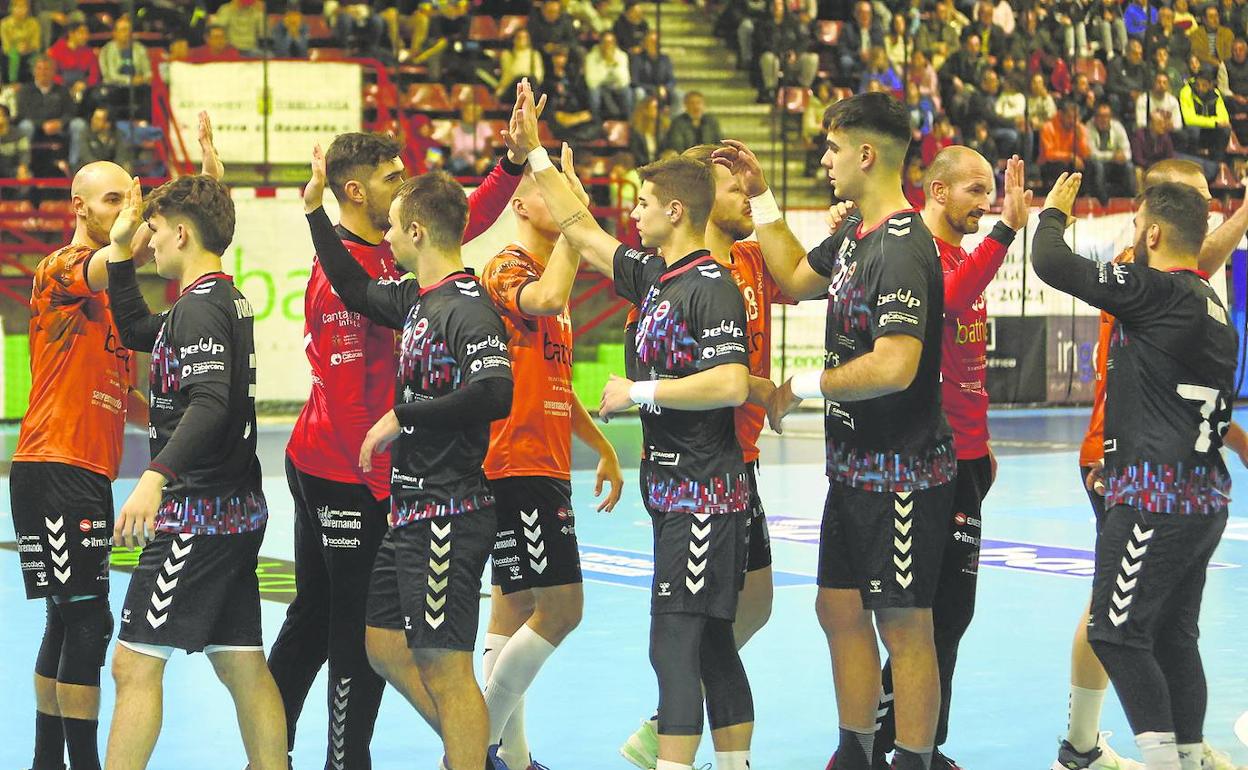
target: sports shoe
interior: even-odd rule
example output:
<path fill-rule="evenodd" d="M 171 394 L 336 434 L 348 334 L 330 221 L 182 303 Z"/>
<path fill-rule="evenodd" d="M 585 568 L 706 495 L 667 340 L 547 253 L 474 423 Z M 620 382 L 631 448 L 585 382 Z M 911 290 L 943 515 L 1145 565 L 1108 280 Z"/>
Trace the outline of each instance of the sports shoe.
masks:
<path fill-rule="evenodd" d="M 874 759 L 872 765 L 872 770 L 891 770 L 891 765 L 886 757 L 881 755 Z M 836 756 L 835 751 L 826 766 L 824 770 L 835 770 Z M 932 769 L 936 770 L 937 766 L 933 763 Z"/>
<path fill-rule="evenodd" d="M 1144 764 L 1118 755 L 1109 745 L 1107 740 L 1113 733 L 1105 731 L 1099 734 L 1097 746 L 1085 753 L 1076 752 L 1068 741 L 1062 739 L 1057 760 L 1051 765 L 1051 770 L 1144 770 Z"/>
<path fill-rule="evenodd" d="M 485 766 L 484 770 L 510 770 L 505 762 L 498 756 L 500 744 L 495 744 L 488 747 Z"/>
<path fill-rule="evenodd" d="M 1235 764 L 1227 753 L 1214 749 L 1206 740 L 1203 745 L 1202 770 L 1246 770 L 1246 766 L 1240 766 Z"/>
<path fill-rule="evenodd" d="M 939 748 L 934 748 L 930 766 L 931 770 L 964 770 L 957 762 L 943 754 Z"/>
<path fill-rule="evenodd" d="M 549 768 L 537 762 L 533 761 L 530 756 L 530 763 L 527 770 L 550 770 Z"/>
<path fill-rule="evenodd" d="M 619 750 L 620 755 L 629 762 L 642 770 L 653 770 L 657 763 L 658 753 L 658 742 L 657 725 L 653 720 L 642 720 L 640 728 L 631 735 Z"/>

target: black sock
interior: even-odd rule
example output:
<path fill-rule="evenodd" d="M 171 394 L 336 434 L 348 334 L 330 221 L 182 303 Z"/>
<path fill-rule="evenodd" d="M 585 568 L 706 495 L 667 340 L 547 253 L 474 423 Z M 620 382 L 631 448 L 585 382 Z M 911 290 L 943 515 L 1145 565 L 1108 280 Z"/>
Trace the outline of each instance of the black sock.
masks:
<path fill-rule="evenodd" d="M 69 753 L 70 765 L 73 770 L 101 770 L 97 740 L 98 726 L 98 720 L 63 718 L 65 738 Z"/>
<path fill-rule="evenodd" d="M 63 770 L 64 766 L 63 762 L 65 751 L 65 736 L 60 717 L 36 711 L 34 756 L 32 763 L 32 770 Z"/>
<path fill-rule="evenodd" d="M 930 770 L 933 752 L 929 750 L 921 753 L 896 745 L 893 767 L 897 770 Z"/>
<path fill-rule="evenodd" d="M 870 770 L 870 755 L 863 743 L 863 734 L 841 727 L 839 731 L 839 744 L 836 754 L 835 770 Z M 868 736 L 874 740 L 874 731 Z"/>

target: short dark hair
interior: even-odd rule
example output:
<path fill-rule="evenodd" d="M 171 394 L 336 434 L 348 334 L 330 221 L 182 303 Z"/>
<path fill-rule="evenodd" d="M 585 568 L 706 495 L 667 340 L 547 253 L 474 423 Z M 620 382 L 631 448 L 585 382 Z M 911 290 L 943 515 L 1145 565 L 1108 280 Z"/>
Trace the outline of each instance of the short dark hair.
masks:
<path fill-rule="evenodd" d="M 437 248 L 448 249 L 461 245 L 468 218 L 468 202 L 463 187 L 447 173 L 439 170 L 410 178 L 403 183 L 395 194 L 396 199 L 401 201 L 399 209 L 399 224 L 406 232 L 413 222 L 418 222 L 428 231 L 431 244 Z"/>
<path fill-rule="evenodd" d="M 1207 232 L 1208 204 L 1194 187 L 1175 182 L 1162 182 L 1146 189 L 1140 196 L 1139 200 L 1148 224 L 1162 224 L 1168 227 L 1167 237 L 1173 240 L 1177 248 L 1188 254 L 1199 254 Z"/>
<path fill-rule="evenodd" d="M 909 114 L 905 105 L 890 94 L 884 93 L 861 93 L 831 104 L 824 113 L 823 126 L 825 131 L 859 131 L 884 138 L 903 151 L 909 146 L 911 135 Z"/>
<path fill-rule="evenodd" d="M 166 182 L 151 193 L 145 205 L 143 216 L 145 220 L 158 214 L 167 218 L 181 218 L 187 220 L 194 228 L 203 247 L 214 254 L 223 255 L 233 238 L 235 227 L 235 209 L 228 190 L 221 182 L 208 175 L 190 175 Z"/>
<path fill-rule="evenodd" d="M 351 132 L 338 135 L 330 145 L 326 154 L 326 173 L 328 185 L 340 203 L 345 199 L 345 184 L 352 180 L 361 181 L 379 165 L 400 155 L 402 146 L 397 139 L 382 133 Z"/>
<path fill-rule="evenodd" d="M 639 180 L 653 184 L 655 194 L 662 205 L 677 199 L 683 204 L 694 230 L 700 233 L 704 230 L 715 200 L 715 186 L 711 167 L 703 161 L 688 157 L 678 156 L 646 165 L 638 170 Z"/>

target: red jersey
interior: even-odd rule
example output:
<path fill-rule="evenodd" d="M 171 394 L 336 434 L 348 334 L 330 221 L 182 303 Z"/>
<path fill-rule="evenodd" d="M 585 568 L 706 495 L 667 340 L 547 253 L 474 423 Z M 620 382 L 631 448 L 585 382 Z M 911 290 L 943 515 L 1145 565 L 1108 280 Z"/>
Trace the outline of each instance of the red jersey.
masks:
<path fill-rule="evenodd" d="M 488 262 L 482 273 L 482 283 L 502 316 L 508 333 L 508 347 L 512 361 L 514 388 L 512 407 L 508 418 L 491 423 L 490 443 L 484 466 L 486 478 L 493 479 L 521 476 L 542 476 L 568 480 L 571 476 L 571 422 L 574 394 L 571 383 L 572 337 L 570 316 L 566 307 L 557 315 L 537 317 L 524 313 L 519 304 L 520 289 L 540 279 L 545 267 L 523 246 L 513 243 Z"/>
<path fill-rule="evenodd" d="M 105 291 L 93 292 L 86 281 L 86 269 L 94 250 L 85 246 L 69 245 L 44 258 L 36 269 L 30 303 L 29 343 L 32 380 L 29 407 L 23 418 L 13 461 L 62 463 L 80 467 L 115 480 L 119 471 L 130 379 L 131 352 L 122 346 Z"/>
<path fill-rule="evenodd" d="M 100 71 L 95 51 L 89 46 L 85 45 L 76 49 L 69 49 L 67 37 L 62 37 L 48 48 L 47 55 L 57 63 L 57 74 L 54 81 L 63 84 L 65 73 L 80 73 L 88 86 L 98 85 L 100 81 Z"/>
<path fill-rule="evenodd" d="M 316 261 L 305 294 L 305 351 L 312 368 L 312 391 L 295 425 L 286 450 L 293 464 L 307 474 L 333 481 L 366 485 L 379 501 L 390 495 L 390 465 L 389 454 L 374 456 L 372 473 L 364 474 L 359 466 L 359 450 L 369 429 L 393 407 L 397 365 L 395 335 L 391 329 L 375 325 L 362 315 L 346 310 Z M 464 236 L 465 243 L 488 229 L 506 206 L 521 178 L 515 167 L 506 170 L 504 160 L 468 197 L 469 217 Z M 368 244 L 340 226 L 339 233 L 345 246 L 372 278 L 398 280 L 404 271 L 395 262 L 388 243 Z"/>
<path fill-rule="evenodd" d="M 1079 462 L 1081 466 L 1090 466 L 1104 458 L 1104 449 L 1105 388 L 1108 355 L 1115 318 L 1102 310 L 1099 317 L 1098 340 L 1095 358 L 1095 384 L 1094 399 L 1088 428 L 1080 450 Z M 1130 263 L 1134 261 L 1133 248 L 1128 247 L 1113 260 L 1117 263 Z"/>
<path fill-rule="evenodd" d="M 984 291 L 1003 262 L 1015 232 L 999 222 L 970 255 L 961 248 L 934 237 L 939 252 L 944 280 L 944 321 L 941 362 L 942 402 L 947 419 L 953 431 L 956 455 L 959 460 L 980 458 L 988 454 L 989 433 L 987 416 L 989 397 L 985 387 L 987 314 Z"/>

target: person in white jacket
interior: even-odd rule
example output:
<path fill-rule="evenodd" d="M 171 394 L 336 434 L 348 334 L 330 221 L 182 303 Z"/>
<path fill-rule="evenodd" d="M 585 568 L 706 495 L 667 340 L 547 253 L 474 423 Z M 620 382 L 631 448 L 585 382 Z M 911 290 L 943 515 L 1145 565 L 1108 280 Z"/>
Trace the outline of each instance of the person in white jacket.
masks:
<path fill-rule="evenodd" d="M 1135 126 L 1140 127 L 1145 127 L 1149 125 L 1148 117 L 1151 113 L 1158 112 L 1166 114 L 1171 131 L 1180 131 L 1183 127 L 1183 123 L 1180 104 L 1176 97 L 1171 91 L 1171 84 L 1169 75 L 1163 72 L 1159 72 L 1154 76 L 1152 90 L 1137 95 L 1136 106 L 1136 117 Z"/>
<path fill-rule="evenodd" d="M 609 31 L 603 34 L 598 44 L 587 54 L 584 67 L 585 80 L 589 91 L 591 110 L 596 121 L 612 118 L 626 119 L 632 110 L 631 80 L 628 54 L 619 47 L 614 33 Z"/>
<path fill-rule="evenodd" d="M 1108 201 L 1111 191 L 1123 197 L 1134 198 L 1136 193 L 1136 180 L 1129 138 L 1125 128 L 1121 122 L 1114 117 L 1110 105 L 1102 101 L 1097 107 L 1091 121 L 1086 125 L 1090 152 L 1090 157 L 1087 163 L 1092 193 L 1104 206 Z"/>

